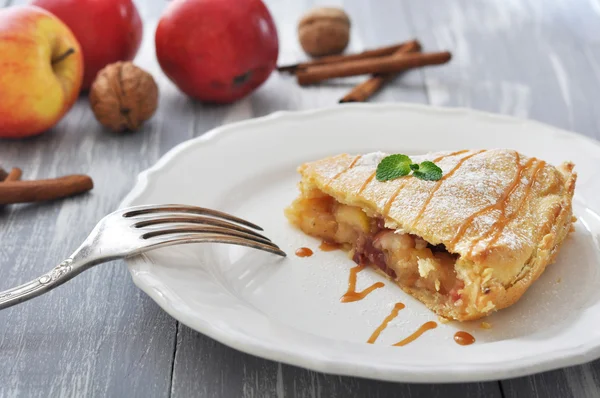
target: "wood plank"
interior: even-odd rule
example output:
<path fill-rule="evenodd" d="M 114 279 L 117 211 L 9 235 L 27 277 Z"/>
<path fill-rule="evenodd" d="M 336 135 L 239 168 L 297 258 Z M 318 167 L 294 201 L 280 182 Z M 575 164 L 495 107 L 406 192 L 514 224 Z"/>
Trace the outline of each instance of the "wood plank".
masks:
<path fill-rule="evenodd" d="M 599 138 L 597 119 L 598 103 L 589 99 L 594 97 L 599 83 L 598 52 L 597 39 L 600 35 L 600 29 L 591 27 L 599 15 L 588 2 L 581 0 L 569 1 L 568 10 L 565 2 L 542 3 L 532 0 L 509 4 L 500 0 L 478 3 L 455 0 L 451 1 L 433 0 L 417 3 L 403 0 L 411 16 L 410 20 L 420 38 L 436 50 L 449 48 L 455 54 L 452 62 L 445 68 L 428 68 L 423 71 L 430 101 L 434 105 L 463 106 L 538 120 L 562 128 Z M 579 30 L 577 26 L 589 26 L 588 30 Z M 574 20 L 573 14 L 582 19 Z"/>
<path fill-rule="evenodd" d="M 410 396 L 414 398 L 442 396 L 447 397 L 481 397 L 500 398 L 501 394 L 497 383 L 443 384 L 407 384 L 384 382 L 358 378 L 333 376 L 293 366 L 284 365 L 245 354 L 219 343 L 184 326 L 180 326 L 173 382 L 173 397 L 280 397 L 321 397 L 336 398 L 369 396 L 375 398 Z"/>
<path fill-rule="evenodd" d="M 547 372 L 529 377 L 525 377 L 504 381 L 502 383 L 504 393 L 506 397 L 520 397 L 525 396 L 557 398 L 596 398 L 600 397 L 600 365 L 598 361 L 594 362 L 595 363 Z"/>
<path fill-rule="evenodd" d="M 411 21 L 420 39 L 435 50 L 450 49 L 455 55 L 451 64 L 444 68 L 424 70 L 425 83 L 431 103 L 435 105 L 468 107 L 533 119 L 600 139 L 600 128 L 597 117 L 599 110 L 596 98 L 600 89 L 600 55 L 598 43 L 600 9 L 596 3 L 577 0 L 569 1 L 542 2 L 533 0 L 513 2 L 499 0 L 484 2 L 433 0 L 418 2 L 403 0 Z M 600 397 L 600 360 L 590 364 L 502 382 L 504 396 L 511 397 Z"/>
<path fill-rule="evenodd" d="M 156 304 L 134 287 L 124 264 L 119 262 L 99 266 L 43 297 L 0 313 L 0 364 L 0 396 L 40 396 L 72 394 L 84 396 L 129 396 L 136 392 L 167 393 L 170 383 L 170 373 L 176 324 Z M 135 135 L 121 137 L 108 135 L 96 126 L 83 98 L 57 128 L 36 139 L 16 142 L 4 142 L 0 147 L 0 158 L 4 167 L 17 166 L 24 170 L 24 178 L 31 179 L 78 173 L 91 174 L 96 186 L 90 195 L 39 205 L 9 206 L 0 213 L 0 239 L 3 243 L 0 253 L 0 291 L 37 277 L 67 257 L 84 239 L 101 217 L 114 210 L 123 196 L 131 188 L 136 173 L 156 159 L 161 149 L 158 145 L 159 126 L 152 123 Z M 139 159 L 133 154 L 141 153 L 144 159 Z"/>
<path fill-rule="evenodd" d="M 45 296 L 0 313 L 0 397 L 93 396 L 169 396 L 176 331 L 176 323 L 149 298 L 134 286 L 123 261 L 97 267 Z M 80 244 L 99 219 L 116 207 L 135 182 L 137 173 L 151 165 L 176 142 L 182 141 L 195 133 L 193 122 L 187 115 L 194 105 L 184 100 L 162 80 L 159 84 L 166 104 L 141 131 L 132 134 L 118 135 L 108 133 L 97 124 L 89 108 L 87 98 L 82 97 L 65 118 L 52 130 L 39 137 L 22 141 L 3 141 L 0 147 L 0 158 L 3 167 L 19 166 L 24 170 L 24 178 L 31 179 L 78 173 L 89 173 L 95 181 L 95 188 L 89 195 L 40 205 L 9 206 L 0 212 L 0 291 L 40 275 L 65 258 Z M 153 33 L 147 26 L 144 45 L 139 57 L 142 62 L 153 55 L 151 42 Z M 149 18 L 154 10 L 141 3 L 142 13 Z"/>
<path fill-rule="evenodd" d="M 172 397 L 199 396 L 203 397 L 228 396 L 261 397 L 265 396 L 292 397 L 316 396 L 333 397 L 363 396 L 384 397 L 478 396 L 501 397 L 499 386 L 497 382 L 448 385 L 416 385 L 380 382 L 355 378 L 332 376 L 257 358 L 232 349 L 205 337 L 180 324 L 174 368 Z M 366 8 L 361 0 L 346 0 L 342 2 L 278 0 L 271 0 L 266 2 L 276 21 L 281 43 L 280 64 L 291 63 L 305 59 L 296 39 L 296 22 L 305 11 L 318 4 L 342 4 L 351 17 L 355 26 L 349 51 L 356 51 L 411 39 L 413 35 L 407 22 L 402 19 L 403 11 L 400 3 L 390 1 L 386 7 Z M 366 77 L 361 77 L 335 81 L 313 87 L 299 88 L 293 78 L 274 74 L 263 88 L 249 98 L 233 106 L 229 118 L 258 116 L 282 109 L 304 109 L 334 105 L 352 86 Z M 426 102 L 427 98 L 425 94 L 420 71 L 412 71 L 405 74 L 372 99 L 377 102 L 392 101 Z"/>

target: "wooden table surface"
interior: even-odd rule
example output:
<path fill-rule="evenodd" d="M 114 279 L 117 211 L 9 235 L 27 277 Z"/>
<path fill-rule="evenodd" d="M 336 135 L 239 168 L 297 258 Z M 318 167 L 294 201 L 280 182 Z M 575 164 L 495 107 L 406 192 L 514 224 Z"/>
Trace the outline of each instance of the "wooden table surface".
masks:
<path fill-rule="evenodd" d="M 40 299 L 0 312 L 0 397 L 193 397 L 352 397 L 600 397 L 600 362 L 511 380 L 469 384 L 425 385 L 388 383 L 326 375 L 257 358 L 235 351 L 179 324 L 134 286 L 123 261 L 99 266 Z M 280 64 L 304 58 L 297 42 L 295 27 L 300 15 L 315 4 L 343 5 L 353 20 L 350 52 L 418 37 L 427 51 L 450 49 L 454 56 L 451 64 L 408 72 L 371 100 L 375 102 L 408 102 L 467 107 L 533 119 L 600 139 L 600 2 L 596 0 L 418 0 L 380 0 L 367 3 L 362 0 L 266 0 L 280 32 Z M 46 204 L 13 206 L 0 210 L 0 291 L 38 276 L 68 256 L 81 242 L 100 218 L 115 209 L 134 183 L 138 173 L 156 162 L 172 146 L 229 122 L 265 115 L 278 110 L 308 109 L 334 105 L 359 78 L 300 89 L 292 78 L 274 73 L 265 85 L 251 96 L 231 106 L 209 106 L 197 103 L 180 94 L 161 72 L 154 55 L 153 34 L 166 0 L 137 0 L 145 25 L 144 42 L 135 62 L 155 75 L 161 91 L 160 107 L 154 118 L 139 132 L 126 135 L 109 134 L 96 123 L 84 96 L 56 127 L 38 138 L 14 142 L 0 141 L 0 165 L 22 167 L 26 180 L 75 173 L 91 174 L 96 186 L 91 194 Z M 26 2 L 18 0 L 0 0 L 0 6 Z"/>

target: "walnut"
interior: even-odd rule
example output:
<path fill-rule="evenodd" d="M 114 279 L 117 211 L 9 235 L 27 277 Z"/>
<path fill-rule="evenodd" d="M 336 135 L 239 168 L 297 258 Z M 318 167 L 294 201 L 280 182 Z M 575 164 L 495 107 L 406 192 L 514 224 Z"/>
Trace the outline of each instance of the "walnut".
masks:
<path fill-rule="evenodd" d="M 92 110 L 97 120 L 103 125 L 116 132 L 133 131 L 137 130 L 143 122 L 152 117 L 158 107 L 158 88 L 152 76 L 148 73 L 129 62 L 117 62 L 106 66 L 100 71 L 91 87 L 89 98 Z"/>
<path fill-rule="evenodd" d="M 348 16 L 342 9 L 338 8 L 323 7 L 314 9 L 310 11 L 301 18 L 298 27 L 298 32 L 300 43 L 305 52 L 312 56 L 320 56 L 336 54 L 343 52 L 348 45 L 350 33 L 350 20 Z"/>

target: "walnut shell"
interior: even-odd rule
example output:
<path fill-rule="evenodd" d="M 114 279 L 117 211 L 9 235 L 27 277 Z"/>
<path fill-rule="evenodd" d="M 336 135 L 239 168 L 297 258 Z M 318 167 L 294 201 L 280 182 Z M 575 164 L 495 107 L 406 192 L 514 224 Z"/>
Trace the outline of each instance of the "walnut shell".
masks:
<path fill-rule="evenodd" d="M 340 8 L 325 7 L 314 9 L 310 11 L 301 18 L 298 27 L 298 32 L 300 43 L 305 52 L 312 56 L 320 56 L 338 54 L 344 51 L 348 44 L 350 35 L 350 20 L 347 14 Z"/>
<path fill-rule="evenodd" d="M 91 87 L 89 98 L 91 107 L 96 118 L 101 124 L 116 132 L 135 131 L 147 120 L 152 117 L 158 107 L 158 86 L 150 74 L 129 62 L 117 62 L 106 66 L 100 71 Z"/>

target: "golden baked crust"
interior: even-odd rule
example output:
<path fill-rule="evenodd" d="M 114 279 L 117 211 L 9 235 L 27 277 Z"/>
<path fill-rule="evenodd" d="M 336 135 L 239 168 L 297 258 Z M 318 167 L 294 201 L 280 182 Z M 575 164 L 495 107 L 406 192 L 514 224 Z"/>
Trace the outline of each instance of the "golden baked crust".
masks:
<path fill-rule="evenodd" d="M 514 304 L 555 258 L 562 243 L 573 225 L 572 202 L 576 179 L 571 162 L 555 167 L 535 158 L 530 158 L 513 150 L 495 149 L 432 153 L 412 158 L 415 163 L 427 160 L 435 162 L 444 172 L 441 181 L 425 181 L 410 176 L 380 183 L 375 177 L 376 167 L 385 154 L 377 153 L 362 155 L 343 154 L 304 164 L 298 168 L 302 178 L 300 186 L 303 195 L 318 190 L 344 204 L 359 207 L 371 217 L 383 217 L 386 227 L 420 237 L 433 245 L 444 245 L 447 251 L 459 256 L 455 263 L 456 277 L 465 282 L 459 302 L 450 304 L 437 293 L 429 290 L 399 285 L 438 314 L 458 320 L 476 319 Z"/>

